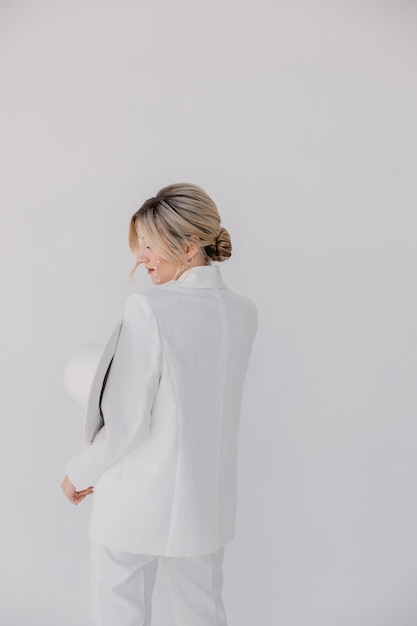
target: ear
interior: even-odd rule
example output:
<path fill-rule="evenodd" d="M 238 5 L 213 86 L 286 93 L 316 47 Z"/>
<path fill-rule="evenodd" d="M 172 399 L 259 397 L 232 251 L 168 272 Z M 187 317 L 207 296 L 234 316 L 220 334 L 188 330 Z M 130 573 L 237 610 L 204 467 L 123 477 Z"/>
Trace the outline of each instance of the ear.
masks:
<path fill-rule="evenodd" d="M 184 251 L 187 256 L 187 259 L 190 261 L 198 254 L 200 250 L 200 246 L 196 244 L 184 244 L 183 247 Z"/>

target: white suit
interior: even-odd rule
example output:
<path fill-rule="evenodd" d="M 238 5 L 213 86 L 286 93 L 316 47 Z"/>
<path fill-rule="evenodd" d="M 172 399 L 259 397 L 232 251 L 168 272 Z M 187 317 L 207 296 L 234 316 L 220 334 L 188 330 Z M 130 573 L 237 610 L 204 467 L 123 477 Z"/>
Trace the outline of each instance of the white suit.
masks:
<path fill-rule="evenodd" d="M 197 266 L 186 271 L 179 279 L 131 296 L 127 300 L 121 333 L 101 403 L 105 424 L 94 440 L 72 458 L 67 468 L 69 478 L 79 491 L 95 483 L 90 531 L 90 538 L 94 543 L 124 552 L 181 557 L 213 553 L 233 538 L 235 526 L 237 439 L 242 391 L 252 344 L 257 325 L 256 309 L 251 301 L 229 290 L 222 280 L 218 266 Z"/>

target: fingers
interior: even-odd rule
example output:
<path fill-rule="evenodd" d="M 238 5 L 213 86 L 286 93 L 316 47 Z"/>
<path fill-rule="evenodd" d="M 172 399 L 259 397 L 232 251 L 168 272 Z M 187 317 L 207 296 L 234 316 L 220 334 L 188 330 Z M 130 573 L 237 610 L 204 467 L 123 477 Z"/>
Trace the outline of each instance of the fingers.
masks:
<path fill-rule="evenodd" d="M 79 491 L 74 492 L 79 495 L 85 496 L 86 495 L 90 495 L 88 494 L 93 493 L 93 487 L 91 486 L 85 489 L 80 491 Z"/>
<path fill-rule="evenodd" d="M 93 487 L 88 487 L 87 489 L 77 492 L 76 490 L 73 495 L 73 500 L 72 500 L 74 504 L 78 504 L 84 500 L 87 496 L 93 493 Z"/>
<path fill-rule="evenodd" d="M 85 489 L 80 491 L 76 491 L 75 487 L 68 477 L 69 476 L 65 476 L 64 480 L 61 486 L 61 488 L 64 494 L 71 503 L 76 504 L 80 503 L 86 496 L 93 493 L 93 486 L 90 486 Z"/>

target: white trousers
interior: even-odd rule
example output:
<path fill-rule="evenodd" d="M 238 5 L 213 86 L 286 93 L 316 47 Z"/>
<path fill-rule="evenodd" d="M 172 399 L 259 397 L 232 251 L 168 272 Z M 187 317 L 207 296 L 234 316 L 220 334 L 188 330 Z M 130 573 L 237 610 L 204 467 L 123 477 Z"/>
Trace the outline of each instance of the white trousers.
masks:
<path fill-rule="evenodd" d="M 152 613 L 151 604 L 155 579 L 159 562 L 161 562 L 167 582 L 177 626 L 228 626 L 222 598 L 224 547 L 213 553 L 194 557 L 171 557 L 135 554 L 113 550 L 91 543 L 91 579 L 90 588 L 91 626 L 150 626 Z"/>

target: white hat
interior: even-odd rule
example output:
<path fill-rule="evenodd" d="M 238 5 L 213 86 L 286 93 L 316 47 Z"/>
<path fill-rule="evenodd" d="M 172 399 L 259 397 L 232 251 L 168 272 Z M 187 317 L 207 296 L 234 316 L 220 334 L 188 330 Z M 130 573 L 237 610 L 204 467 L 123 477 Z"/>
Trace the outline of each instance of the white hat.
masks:
<path fill-rule="evenodd" d="M 91 443 L 104 422 L 100 405 L 102 394 L 104 390 L 110 368 L 117 345 L 122 325 L 122 320 L 116 326 L 106 344 L 83 344 L 70 358 L 64 373 L 64 385 L 71 396 L 86 408 L 85 419 L 85 432 L 87 440 Z"/>

